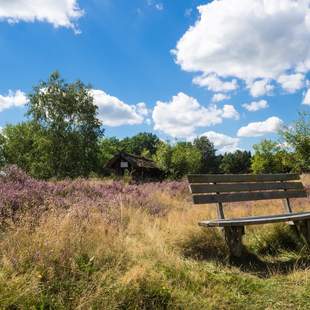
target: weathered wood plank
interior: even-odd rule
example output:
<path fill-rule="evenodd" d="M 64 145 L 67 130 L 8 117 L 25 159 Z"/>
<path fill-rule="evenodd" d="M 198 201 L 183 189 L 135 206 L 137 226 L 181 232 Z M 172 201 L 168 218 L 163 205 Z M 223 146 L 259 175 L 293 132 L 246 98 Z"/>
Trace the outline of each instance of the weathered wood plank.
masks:
<path fill-rule="evenodd" d="M 199 222 L 199 226 L 212 227 L 219 227 L 238 226 L 253 225 L 273 223 L 280 222 L 296 221 L 296 222 L 304 220 L 310 219 L 310 212 L 302 212 L 296 213 L 285 214 L 266 216 L 255 217 L 251 217 L 232 219 L 223 219 L 203 221 Z"/>
<path fill-rule="evenodd" d="M 304 220 L 302 221 L 295 221 L 295 224 L 299 233 L 304 239 L 308 245 L 309 247 L 310 243 L 310 220 Z"/>
<path fill-rule="evenodd" d="M 247 191 L 270 190 L 278 190 L 303 189 L 303 186 L 301 182 L 262 182 L 258 183 L 234 183 L 224 184 L 226 183 L 218 184 L 191 184 L 190 187 L 192 193 L 195 194 L 205 193 L 220 192 L 240 192 Z"/>
<path fill-rule="evenodd" d="M 225 240 L 229 250 L 231 258 L 232 257 L 241 257 L 245 251 L 245 249 L 242 242 L 242 237 L 245 233 L 244 226 L 230 226 L 224 228 L 224 234 Z"/>
<path fill-rule="evenodd" d="M 306 191 L 302 190 L 298 191 L 294 190 L 292 191 L 268 191 L 256 192 L 238 193 L 226 194 L 204 195 L 193 195 L 193 200 L 194 204 L 199 204 L 218 203 L 246 201 L 265 200 L 273 199 L 296 198 L 303 197 L 307 197 Z"/>
<path fill-rule="evenodd" d="M 297 174 L 262 174 L 258 175 L 248 174 L 243 174 L 239 175 L 235 174 L 203 174 L 195 174 L 191 175 L 188 175 L 188 179 L 189 183 L 218 183 L 241 182 L 259 182 L 278 181 L 299 180 L 300 176 Z"/>

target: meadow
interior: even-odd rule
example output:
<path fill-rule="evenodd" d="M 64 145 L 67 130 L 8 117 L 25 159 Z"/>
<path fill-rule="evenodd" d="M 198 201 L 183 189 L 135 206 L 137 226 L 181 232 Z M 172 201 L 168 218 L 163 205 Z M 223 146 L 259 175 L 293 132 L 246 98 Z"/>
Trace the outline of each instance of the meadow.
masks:
<path fill-rule="evenodd" d="M 37 181 L 15 167 L 8 167 L 0 181 L 0 308 L 5 309 L 280 309 L 310 309 L 310 250 L 288 225 L 278 224 L 247 228 L 244 241 L 249 252 L 241 262 L 229 262 L 226 246 L 218 229 L 201 229 L 196 223 L 200 220 L 215 217 L 216 210 L 212 205 L 193 206 L 186 181 L 154 183 L 134 185 L 112 180 L 88 180 L 82 179 L 58 181 Z M 270 214 L 280 212 L 282 205 L 280 200 L 260 202 L 251 202 L 227 205 L 228 214 L 235 216 L 263 214 L 267 207 Z M 293 200 L 295 210 L 310 210 L 310 198 Z M 304 176 L 303 180 L 310 193 L 310 176 Z"/>

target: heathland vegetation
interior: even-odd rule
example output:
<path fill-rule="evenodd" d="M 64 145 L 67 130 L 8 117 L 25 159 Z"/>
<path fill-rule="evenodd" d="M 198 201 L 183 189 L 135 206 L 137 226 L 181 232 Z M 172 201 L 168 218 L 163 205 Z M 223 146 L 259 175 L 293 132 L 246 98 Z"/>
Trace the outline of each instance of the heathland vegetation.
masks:
<path fill-rule="evenodd" d="M 284 309 L 310 309 L 309 280 L 310 250 L 288 225 L 282 224 L 247 228 L 244 242 L 249 252 L 241 262 L 230 262 L 223 238 L 217 229 L 201 229 L 196 223 L 201 220 L 215 217 L 215 208 L 202 205 L 193 207 L 184 176 L 189 173 L 245 173 L 306 172 L 310 170 L 310 114 L 301 114 L 297 122 L 281 132 L 279 141 L 265 140 L 253 147 L 254 154 L 243 150 L 219 155 L 207 137 L 199 137 L 192 142 L 165 143 L 152 133 L 141 133 L 133 137 L 122 139 L 104 137 L 103 124 L 98 120 L 95 106 L 88 87 L 81 82 L 67 83 L 55 72 L 47 82 L 41 82 L 29 96 L 27 121 L 14 125 L 7 125 L 0 136 L 0 308 L 7 309 Z M 164 182 L 139 184 L 107 177 L 103 166 L 118 150 L 153 158 L 164 171 L 167 178 Z M 235 204 L 227 204 L 227 215 L 237 217 L 266 213 L 266 206 L 271 214 L 280 213 L 281 201 L 260 202 L 245 202 L 241 209 Z M 294 199 L 294 211 L 310 210 L 309 199 Z M 310 177 L 304 174 L 303 181 L 310 192 Z"/>
<path fill-rule="evenodd" d="M 284 224 L 249 227 L 244 240 L 250 254 L 237 264 L 229 264 L 225 243 L 217 229 L 202 229 L 196 224 L 201 219 L 215 217 L 215 208 L 211 206 L 192 206 L 186 182 L 173 181 L 135 185 L 116 181 L 88 180 L 82 179 L 59 181 L 38 181 L 28 176 L 18 168 L 11 166 L 4 169 L 5 174 L 0 179 L 1 200 L 0 269 L 0 304 L 3 309 L 284 309 L 309 309 L 309 281 L 310 251 L 289 226 Z M 241 208 L 232 203 L 227 206 L 227 215 L 233 216 L 256 215 L 268 206 L 268 212 L 277 213 L 282 209 L 281 201 L 249 202 Z M 310 209 L 309 200 L 295 199 L 294 210 Z M 305 184 L 310 181 L 304 179 Z"/>

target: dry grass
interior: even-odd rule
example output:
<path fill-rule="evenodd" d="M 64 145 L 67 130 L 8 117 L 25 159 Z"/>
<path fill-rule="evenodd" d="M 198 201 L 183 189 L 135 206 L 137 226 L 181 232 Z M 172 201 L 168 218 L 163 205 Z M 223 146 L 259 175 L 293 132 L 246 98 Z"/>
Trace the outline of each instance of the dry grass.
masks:
<path fill-rule="evenodd" d="M 285 225 L 267 225 L 263 227 L 253 227 L 248 230 L 245 242 L 255 257 L 237 266 L 228 265 L 226 258 L 227 252 L 224 242 L 216 229 L 203 230 L 196 225 L 199 220 L 215 217 L 215 208 L 211 206 L 193 206 L 187 198 L 171 196 L 167 193 L 156 192 L 156 199 L 163 205 L 168 206 L 168 212 L 163 216 L 154 216 L 140 208 L 132 208 L 126 205 L 118 205 L 116 212 L 120 217 L 117 225 L 108 224 L 101 212 L 92 207 L 61 209 L 49 209 L 34 226 L 31 213 L 24 217 L 22 221 L 12 224 L 0 233 L 0 306 L 5 309 L 219 309 L 305 309 L 310 308 L 309 253 L 303 242 L 296 237 Z M 280 211 L 281 202 L 271 201 L 260 203 L 246 203 L 242 205 L 231 204 L 227 208 L 231 216 L 253 215 L 267 210 L 271 214 Z M 310 210 L 310 202 L 306 199 L 294 201 L 297 208 Z M 310 184 L 308 175 L 304 179 Z"/>

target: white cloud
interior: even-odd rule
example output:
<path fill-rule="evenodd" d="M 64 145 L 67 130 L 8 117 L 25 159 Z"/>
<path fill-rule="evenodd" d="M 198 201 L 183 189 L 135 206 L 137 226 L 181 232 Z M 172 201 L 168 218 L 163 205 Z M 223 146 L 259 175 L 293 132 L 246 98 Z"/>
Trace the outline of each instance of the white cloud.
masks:
<path fill-rule="evenodd" d="M 214 74 L 209 74 L 211 75 L 204 75 L 196 77 L 193 79 L 193 83 L 197 85 L 202 87 L 206 87 L 209 90 L 216 92 L 229 92 L 237 89 L 238 88 L 238 84 L 236 79 L 234 79 L 230 81 L 225 81 L 221 80 L 218 76 Z"/>
<path fill-rule="evenodd" d="M 94 98 L 94 102 L 98 107 L 99 118 L 102 120 L 104 126 L 110 126 L 112 127 L 126 125 L 134 125 L 143 123 L 145 117 L 148 113 L 145 103 L 139 103 L 136 105 L 130 105 L 123 102 L 119 99 L 115 97 L 108 94 L 101 90 L 92 90 L 91 93 Z"/>
<path fill-rule="evenodd" d="M 309 88 L 306 92 L 306 93 L 303 100 L 303 104 L 308 105 L 310 105 L 310 90 Z"/>
<path fill-rule="evenodd" d="M 212 102 L 218 102 L 232 98 L 230 96 L 225 94 L 219 93 L 215 94 L 214 94 L 212 98 Z"/>
<path fill-rule="evenodd" d="M 25 105 L 28 101 L 28 100 L 25 93 L 20 90 L 15 91 L 9 90 L 8 95 L 5 96 L 1 95 L 0 96 L 0 112 L 6 109 L 8 109 L 14 107 L 20 107 Z"/>
<path fill-rule="evenodd" d="M 157 102 L 154 108 L 152 116 L 155 130 L 159 130 L 173 137 L 189 138 L 195 135 L 196 128 L 203 127 L 208 127 L 222 122 L 223 118 L 235 118 L 236 114 L 232 106 L 226 106 L 222 109 L 218 108 L 214 105 L 207 107 L 202 106 L 195 98 L 191 97 L 184 93 L 181 92 L 172 98 L 172 100 L 167 102 L 157 101 Z"/>
<path fill-rule="evenodd" d="M 143 102 L 141 102 L 137 104 L 136 107 L 136 111 L 139 115 L 146 116 L 149 114 L 149 110 L 147 108 L 146 104 Z"/>
<path fill-rule="evenodd" d="M 162 2 L 157 2 L 154 0 L 147 0 L 147 4 L 152 7 L 153 7 L 157 10 L 160 11 L 164 10 L 164 6 Z"/>
<path fill-rule="evenodd" d="M 156 5 L 155 3 L 155 8 L 160 11 L 162 11 L 164 9 L 164 5 L 161 3 L 157 3 Z"/>
<path fill-rule="evenodd" d="M 261 100 L 259 101 L 254 101 L 250 103 L 246 103 L 242 105 L 244 108 L 251 112 L 255 112 L 259 110 L 264 109 L 269 107 L 268 102 L 265 100 Z"/>
<path fill-rule="evenodd" d="M 302 74 L 300 73 L 296 73 L 298 74 L 285 75 L 281 75 L 278 79 L 278 81 L 281 85 L 283 89 L 289 93 L 293 93 L 300 89 L 304 87 L 305 82 L 304 80 L 305 76 Z"/>
<path fill-rule="evenodd" d="M 10 23 L 16 23 L 21 21 L 28 22 L 41 21 L 51 23 L 55 27 L 62 27 L 71 28 L 78 32 L 75 23 L 84 13 L 79 7 L 77 0 L 10 0 L 8 1 L 1 1 L 0 8 L 0 20 L 4 20 Z"/>
<path fill-rule="evenodd" d="M 212 142 L 217 150 L 221 153 L 229 152 L 233 152 L 237 150 L 240 139 L 238 138 L 234 138 L 230 136 L 219 133 L 213 131 L 209 131 L 204 133 L 200 136 L 205 136 Z"/>
<path fill-rule="evenodd" d="M 229 105 L 224 105 L 223 110 L 223 112 L 222 117 L 225 118 L 232 118 L 237 120 L 241 117 L 240 116 L 238 112 L 234 107 L 235 106 Z"/>
<path fill-rule="evenodd" d="M 250 92 L 253 97 L 257 97 L 262 96 L 268 94 L 270 94 L 274 88 L 274 86 L 270 84 L 270 81 L 265 79 L 261 80 L 254 81 L 253 83 L 248 83 L 248 86 L 247 86 L 250 90 Z"/>
<path fill-rule="evenodd" d="M 240 137 L 255 137 L 262 136 L 269 133 L 274 133 L 281 129 L 283 125 L 283 121 L 280 118 L 276 117 L 271 117 L 261 122 L 256 122 L 250 123 L 246 126 L 242 127 L 238 130 L 237 136 Z"/>
<path fill-rule="evenodd" d="M 200 17 L 194 26 L 190 27 L 179 41 L 174 51 L 176 61 L 185 71 L 202 73 L 202 77 L 194 79 L 201 84 L 204 78 L 214 74 L 221 78 L 237 78 L 249 83 L 256 80 L 277 81 L 281 75 L 300 73 L 305 73 L 310 70 L 310 0 L 238 0 L 238 4 L 233 0 L 217 0 L 198 7 Z M 256 85 L 252 91 L 254 95 L 258 96 L 271 90 Z"/>

